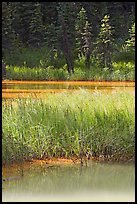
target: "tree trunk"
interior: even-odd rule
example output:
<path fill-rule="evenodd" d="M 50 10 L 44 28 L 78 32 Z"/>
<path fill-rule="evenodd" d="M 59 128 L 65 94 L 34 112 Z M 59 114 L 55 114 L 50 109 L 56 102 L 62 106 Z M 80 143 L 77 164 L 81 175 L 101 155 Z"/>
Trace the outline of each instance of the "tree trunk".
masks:
<path fill-rule="evenodd" d="M 5 76 L 6 78 L 6 64 L 5 66 L 4 62 L 2 62 L 2 80 Z"/>
<path fill-rule="evenodd" d="M 64 48 L 64 53 L 67 65 L 68 71 L 69 74 L 74 73 L 74 67 L 72 55 L 70 50 L 66 48 L 65 50 Z"/>
<path fill-rule="evenodd" d="M 67 31 L 66 25 L 65 24 L 64 19 L 62 16 L 62 21 L 63 37 L 63 50 L 67 65 L 68 71 L 69 74 L 74 73 L 74 63 L 72 51 L 72 46 L 69 40 L 69 37 Z"/>
<path fill-rule="evenodd" d="M 85 64 L 88 69 L 90 68 L 90 53 L 91 55 L 90 49 L 87 49 L 86 52 L 86 57 Z"/>

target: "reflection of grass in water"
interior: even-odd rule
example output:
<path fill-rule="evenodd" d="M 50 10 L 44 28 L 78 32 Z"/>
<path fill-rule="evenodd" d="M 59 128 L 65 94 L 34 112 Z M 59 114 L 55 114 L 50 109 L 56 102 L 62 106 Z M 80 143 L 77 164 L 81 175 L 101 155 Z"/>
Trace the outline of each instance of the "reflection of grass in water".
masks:
<path fill-rule="evenodd" d="M 25 172 L 23 179 L 13 182 L 9 183 L 7 191 L 9 191 L 13 196 L 15 192 L 17 194 L 29 193 L 29 195 L 46 195 L 44 194 L 51 195 L 58 195 L 62 194 L 62 196 L 66 194 L 64 193 L 71 194 L 71 196 L 75 195 L 79 193 L 84 196 L 86 192 L 91 200 L 92 196 L 98 193 L 98 195 L 107 192 L 109 196 L 113 193 L 116 195 L 120 194 L 130 195 L 133 199 L 134 189 L 134 166 L 132 165 L 107 164 L 98 163 L 92 161 L 88 167 L 88 168 L 84 167 L 80 168 L 80 165 L 64 166 L 54 166 L 54 168 L 47 168 L 47 165 L 35 166 L 34 168 L 32 164 L 30 169 Z M 6 188 L 6 184 L 4 182 L 5 186 Z M 91 196 L 92 192 L 94 194 Z M 9 197 L 8 195 L 4 197 Z M 113 200 L 116 197 L 114 196 Z"/>
<path fill-rule="evenodd" d="M 3 102 L 2 113 L 2 156 L 3 162 L 14 161 L 19 160 L 23 157 L 25 159 L 61 156 L 70 157 L 74 155 L 78 156 L 81 151 L 84 155 L 86 151 L 92 151 L 93 156 L 108 156 L 119 160 L 124 158 L 129 159 L 134 158 L 134 138 L 135 134 L 134 108 L 134 97 L 132 94 L 119 92 L 115 92 L 111 94 L 107 94 L 97 91 L 92 94 L 87 91 L 81 90 L 81 91 L 69 94 L 67 93 L 50 94 L 44 99 L 35 98 L 21 99 L 14 99 L 11 103 L 7 105 Z M 17 101 L 17 106 L 14 107 L 13 102 Z"/>

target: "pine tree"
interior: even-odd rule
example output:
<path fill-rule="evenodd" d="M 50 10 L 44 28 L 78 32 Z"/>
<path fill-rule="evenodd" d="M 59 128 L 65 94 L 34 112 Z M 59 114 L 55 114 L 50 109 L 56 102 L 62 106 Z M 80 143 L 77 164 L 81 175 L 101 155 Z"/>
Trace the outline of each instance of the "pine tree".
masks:
<path fill-rule="evenodd" d="M 34 3 L 35 2 L 13 2 L 16 11 L 15 12 L 14 23 L 13 25 L 16 32 L 17 33 L 18 33 L 20 41 L 22 42 L 23 46 L 23 47 L 27 47 L 28 45 L 29 40 L 30 36 L 30 28 L 31 22 L 30 24 L 32 13 L 33 15 Z"/>
<path fill-rule="evenodd" d="M 83 38 L 83 50 L 86 58 L 85 60 L 85 64 L 88 69 L 90 66 L 90 56 L 92 52 L 93 45 L 92 36 L 93 38 L 92 32 L 92 28 L 88 21 L 86 21 L 84 29 Z"/>
<path fill-rule="evenodd" d="M 92 37 L 93 37 L 92 33 L 92 29 L 91 25 L 88 20 L 87 18 L 85 9 L 82 6 L 82 8 L 79 12 L 77 16 L 76 23 L 76 27 L 75 25 L 76 31 L 76 46 L 77 54 L 81 56 L 85 56 L 85 63 L 86 67 L 90 68 L 90 57 L 92 50 L 92 44 L 93 46 Z"/>
<path fill-rule="evenodd" d="M 81 56 L 82 58 L 83 50 L 83 38 L 84 28 L 87 20 L 85 8 L 84 10 L 83 6 L 77 15 L 76 23 L 75 27 L 76 33 L 76 46 L 77 54 Z"/>
<path fill-rule="evenodd" d="M 97 40 L 97 50 L 99 58 L 103 66 L 103 67 L 107 68 L 111 68 L 112 62 L 112 57 L 113 45 L 112 28 L 110 25 L 110 19 L 109 15 L 105 15 L 102 21 L 100 22 L 102 22 L 100 30 L 99 36 Z"/>
<path fill-rule="evenodd" d="M 75 3 L 71 2 L 59 2 L 58 9 L 57 7 L 58 13 L 58 21 L 57 32 L 59 44 L 60 50 L 62 50 L 63 53 L 67 64 L 68 72 L 69 74 L 74 73 L 74 57 L 75 39 L 75 22 L 73 16 L 74 15 Z"/>
<path fill-rule="evenodd" d="M 43 24 L 42 19 L 41 6 L 39 2 L 35 2 L 37 3 L 34 3 L 33 8 L 32 6 L 33 12 L 31 14 L 29 28 L 29 36 L 28 43 L 30 46 L 35 48 L 36 47 L 41 47 L 44 43 L 44 38 L 45 28 Z"/>
<path fill-rule="evenodd" d="M 135 50 L 135 21 L 132 26 L 129 30 L 129 38 L 126 42 L 127 48 L 130 50 Z"/>
<path fill-rule="evenodd" d="M 4 54 L 4 49 L 9 51 L 13 49 L 14 46 L 15 32 L 12 25 L 13 23 L 12 15 L 12 11 L 10 5 L 10 3 L 8 2 L 2 2 L 2 49 Z"/>
<path fill-rule="evenodd" d="M 128 49 L 134 49 L 135 41 L 135 24 L 130 30 L 128 34 L 128 30 L 131 24 L 131 23 L 135 21 L 135 2 L 100 2 L 98 5 L 98 2 L 2 2 L 2 48 L 4 53 L 13 51 L 17 48 L 30 46 L 34 48 L 39 46 L 48 45 L 49 50 L 49 56 L 51 56 L 51 63 L 54 56 L 54 51 L 60 54 L 62 60 L 62 54 L 66 60 L 68 68 L 68 72 L 74 72 L 74 59 L 80 55 L 85 55 L 85 63 L 88 68 L 89 66 L 89 57 L 92 53 L 93 49 L 93 40 L 94 42 L 99 35 L 96 46 L 98 50 L 96 50 L 99 58 L 102 62 L 104 67 L 111 67 L 111 57 L 113 49 L 112 34 L 112 27 L 110 26 L 109 15 L 111 15 L 111 22 L 115 28 L 115 33 L 113 35 L 118 51 L 125 42 Z M 101 23 L 101 30 L 99 23 L 106 13 L 109 14 L 104 17 Z"/>
<path fill-rule="evenodd" d="M 6 76 L 6 66 L 4 62 L 2 60 L 2 78 L 3 80 Z"/>
<path fill-rule="evenodd" d="M 46 33 L 45 31 L 46 37 L 46 44 L 49 49 L 50 59 L 50 60 L 53 64 L 54 60 L 56 54 L 57 56 L 58 48 L 57 34 L 55 22 L 52 23 L 46 27 Z"/>

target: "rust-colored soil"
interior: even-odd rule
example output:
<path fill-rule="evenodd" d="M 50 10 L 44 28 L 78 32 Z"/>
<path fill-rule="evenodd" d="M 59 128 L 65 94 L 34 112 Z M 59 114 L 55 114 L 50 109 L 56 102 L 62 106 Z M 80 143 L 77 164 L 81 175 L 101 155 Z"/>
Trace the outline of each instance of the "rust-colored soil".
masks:
<path fill-rule="evenodd" d="M 2 168 L 2 176 L 5 177 L 12 175 L 18 175 L 22 168 L 24 170 L 29 170 L 31 166 L 32 167 L 35 167 L 45 165 L 48 167 L 50 167 L 56 165 L 71 165 L 77 163 L 81 162 L 80 161 L 79 159 L 75 158 L 71 159 L 63 158 L 54 158 L 50 159 L 36 160 L 34 159 L 30 161 L 25 161 L 21 163 L 22 162 L 18 163 L 14 163 L 10 165 L 3 165 Z"/>

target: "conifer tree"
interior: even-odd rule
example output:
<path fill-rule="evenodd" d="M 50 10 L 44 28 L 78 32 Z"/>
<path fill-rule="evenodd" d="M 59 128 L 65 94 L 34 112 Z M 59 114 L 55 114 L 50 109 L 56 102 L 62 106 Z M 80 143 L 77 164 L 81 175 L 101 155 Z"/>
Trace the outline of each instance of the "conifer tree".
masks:
<path fill-rule="evenodd" d="M 60 49 L 61 49 L 63 53 L 67 64 L 68 72 L 69 74 L 74 73 L 74 57 L 75 39 L 74 33 L 75 29 L 75 22 L 73 18 L 75 5 L 73 2 L 59 2 L 58 9 L 58 31 L 57 29 L 58 38 Z"/>
<path fill-rule="evenodd" d="M 23 47 L 28 47 L 29 38 L 30 34 L 29 29 L 30 31 L 30 25 L 31 17 L 33 12 L 34 6 L 34 2 L 12 2 L 14 10 L 15 10 L 14 14 L 14 18 L 13 25 L 14 29 L 18 35 L 19 37 L 20 42 L 22 43 Z"/>
<path fill-rule="evenodd" d="M 84 29 L 83 38 L 83 49 L 85 56 L 85 64 L 88 69 L 90 66 L 90 56 L 92 52 L 93 44 L 92 36 L 93 37 L 91 30 L 92 31 L 91 25 L 90 25 L 88 21 L 86 21 Z"/>
<path fill-rule="evenodd" d="M 57 34 L 55 22 L 52 23 L 46 27 L 46 33 L 45 31 L 46 41 L 46 45 L 49 50 L 50 60 L 53 64 L 54 62 L 55 55 L 57 58 L 58 56 L 58 54 L 57 54 L 59 51 L 58 45 Z"/>
<path fill-rule="evenodd" d="M 132 25 L 132 26 L 129 30 L 129 38 L 126 42 L 127 48 L 131 50 L 135 50 L 135 21 Z"/>
<path fill-rule="evenodd" d="M 33 6 L 33 11 L 31 13 L 29 28 L 29 35 L 28 44 L 32 47 L 41 47 L 44 42 L 44 34 L 45 30 L 42 20 L 41 6 L 39 2 L 35 2 Z"/>
<path fill-rule="evenodd" d="M 81 58 L 83 53 L 84 55 L 83 50 L 83 38 L 84 28 L 87 20 L 85 8 L 84 10 L 83 6 L 77 15 L 76 23 L 75 27 L 76 33 L 76 48 L 77 54 L 81 56 Z"/>
<path fill-rule="evenodd" d="M 3 51 L 5 49 L 11 51 L 9 50 L 13 49 L 15 36 L 15 32 L 12 25 L 13 25 L 12 12 L 10 5 L 10 3 L 8 2 L 2 2 L 2 47 Z M 4 51 L 3 52 L 4 54 Z"/>
<path fill-rule="evenodd" d="M 18 48 L 28 48 L 30 45 L 32 48 L 44 46 L 49 48 L 48 53 L 51 62 L 51 64 L 56 52 L 56 56 L 65 56 L 69 74 L 70 72 L 74 72 L 74 60 L 80 55 L 84 55 L 86 67 L 90 67 L 90 57 L 94 48 L 94 42 L 98 36 L 96 47 L 96 54 L 102 63 L 104 67 L 111 67 L 111 57 L 113 50 L 112 27 L 110 26 L 109 15 L 111 16 L 111 22 L 115 28 L 115 32 L 113 36 L 115 41 L 115 46 L 120 50 L 122 44 L 125 43 L 127 48 L 134 51 L 135 39 L 135 23 L 128 33 L 129 26 L 135 21 L 135 2 L 100 2 L 98 5 L 98 2 L 2 2 L 2 47 L 4 55 Z M 105 16 L 101 23 L 101 29 L 99 21 L 100 22 L 104 15 Z"/>
<path fill-rule="evenodd" d="M 105 15 L 101 22 L 102 22 L 100 30 L 99 36 L 97 40 L 97 50 L 99 58 L 103 66 L 103 67 L 108 68 L 113 68 L 111 67 L 112 63 L 112 59 L 113 45 L 112 28 L 110 25 L 110 17 L 109 15 Z"/>
<path fill-rule="evenodd" d="M 82 6 L 82 8 L 79 12 L 77 16 L 76 23 L 76 27 L 75 25 L 76 31 L 76 46 L 77 52 L 80 56 L 84 55 L 85 57 L 85 63 L 86 67 L 90 68 L 90 57 L 92 50 L 92 43 L 93 45 L 92 38 L 92 29 L 91 25 L 88 20 L 87 18 L 85 9 Z"/>

